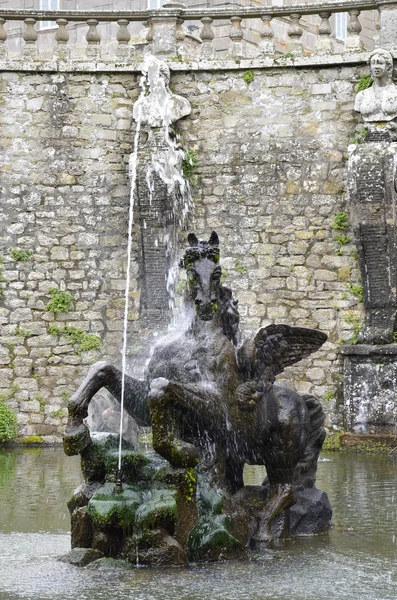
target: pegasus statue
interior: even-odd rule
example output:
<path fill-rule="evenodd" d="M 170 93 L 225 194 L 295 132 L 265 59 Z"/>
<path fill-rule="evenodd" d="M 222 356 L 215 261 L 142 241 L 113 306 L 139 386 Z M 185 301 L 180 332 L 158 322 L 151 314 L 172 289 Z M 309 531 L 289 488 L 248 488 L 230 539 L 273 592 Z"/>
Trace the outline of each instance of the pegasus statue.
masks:
<path fill-rule="evenodd" d="M 246 463 L 266 466 L 267 478 L 263 485 L 266 497 L 252 519 L 247 541 L 251 548 L 267 547 L 275 538 L 285 538 L 291 534 L 291 515 L 295 509 L 295 521 L 309 510 L 308 520 L 319 518 L 322 524 L 309 531 L 316 533 L 329 527 L 331 512 L 326 495 L 315 488 L 317 461 L 325 437 L 323 409 L 316 398 L 276 385 L 275 378 L 287 367 L 317 351 L 328 338 L 324 333 L 312 329 L 273 324 L 259 329 L 256 333 L 244 339 L 240 332 L 238 307 L 231 290 L 222 284 L 218 235 L 213 231 L 208 241 L 199 240 L 193 232 L 188 235 L 188 245 L 180 264 L 187 274 L 186 302 L 194 314 L 190 326 L 177 337 L 166 339 L 156 346 L 148 365 L 146 378 L 141 381 L 126 375 L 124 409 L 140 424 L 152 427 L 154 449 L 176 469 L 196 468 L 207 474 L 212 486 L 226 491 L 230 498 L 244 494 L 243 468 Z M 69 419 L 64 438 L 66 454 L 78 454 L 90 443 L 90 433 L 84 422 L 90 401 L 98 390 L 104 387 L 120 402 L 122 374 L 114 365 L 102 361 L 93 365 L 79 388 L 69 401 Z M 322 494 L 320 509 L 317 494 Z"/>

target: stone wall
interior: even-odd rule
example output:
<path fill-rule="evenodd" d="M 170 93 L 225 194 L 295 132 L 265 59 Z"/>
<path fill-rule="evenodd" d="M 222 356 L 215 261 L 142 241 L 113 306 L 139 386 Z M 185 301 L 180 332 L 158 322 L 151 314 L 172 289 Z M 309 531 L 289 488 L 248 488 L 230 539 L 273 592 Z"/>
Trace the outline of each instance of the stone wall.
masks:
<path fill-rule="evenodd" d="M 0 74 L 1 214 L 2 297 L 1 301 L 0 391 L 18 414 L 21 436 L 42 435 L 48 442 L 57 440 L 66 420 L 66 402 L 90 364 L 101 356 L 113 359 L 118 357 L 121 340 L 129 192 L 127 162 L 133 146 L 132 105 L 138 94 L 138 75 L 133 72 L 34 72 L 13 70 Z M 349 233 L 331 229 L 336 215 L 346 210 L 345 192 L 347 147 L 355 132 L 358 118 L 353 112 L 354 84 L 368 68 L 359 58 L 353 65 L 253 68 L 252 82 L 244 68 L 184 70 L 181 64 L 171 78 L 171 88 L 191 101 L 192 114 L 179 124 L 182 146 L 195 152 L 199 165 L 193 178 L 195 212 L 191 226 L 199 236 L 206 236 L 215 228 L 221 239 L 222 265 L 239 301 L 243 328 L 252 329 L 274 322 L 319 328 L 329 334 L 329 341 L 315 356 L 288 370 L 281 379 L 301 391 L 316 393 L 323 398 L 329 426 L 342 425 L 340 343 L 350 338 L 359 320 L 358 273 L 353 243 L 349 243 Z M 103 350 L 82 351 L 70 336 L 52 335 L 54 324 L 61 328 L 65 325 L 101 337 Z M 132 302 L 130 315 L 131 335 L 139 331 L 139 236 L 137 231 L 134 246 Z M 57 314 L 46 310 L 53 287 L 72 295 L 73 310 Z M 31 253 L 27 260 L 16 260 L 15 248 Z"/>

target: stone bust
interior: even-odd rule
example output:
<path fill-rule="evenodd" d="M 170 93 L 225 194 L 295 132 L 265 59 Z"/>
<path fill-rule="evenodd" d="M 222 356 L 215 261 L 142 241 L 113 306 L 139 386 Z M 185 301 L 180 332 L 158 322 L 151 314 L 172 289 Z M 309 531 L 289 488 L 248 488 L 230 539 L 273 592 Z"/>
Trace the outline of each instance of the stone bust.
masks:
<path fill-rule="evenodd" d="M 392 82 L 393 60 L 392 55 L 384 49 L 378 48 L 371 53 L 369 59 L 370 70 L 373 80 L 373 85 L 369 88 L 359 92 L 356 97 L 354 109 L 361 113 L 365 123 L 389 123 L 397 118 L 397 86 Z"/>
<path fill-rule="evenodd" d="M 133 114 L 135 121 L 139 121 L 144 125 L 157 128 L 171 125 L 181 118 L 190 114 L 191 108 L 189 101 L 181 96 L 172 93 L 169 87 L 170 75 L 170 71 L 168 66 L 165 62 L 158 60 L 155 56 L 148 55 L 146 58 L 146 63 L 143 71 L 146 78 L 144 85 L 146 86 L 145 93 L 141 95 L 134 105 Z"/>

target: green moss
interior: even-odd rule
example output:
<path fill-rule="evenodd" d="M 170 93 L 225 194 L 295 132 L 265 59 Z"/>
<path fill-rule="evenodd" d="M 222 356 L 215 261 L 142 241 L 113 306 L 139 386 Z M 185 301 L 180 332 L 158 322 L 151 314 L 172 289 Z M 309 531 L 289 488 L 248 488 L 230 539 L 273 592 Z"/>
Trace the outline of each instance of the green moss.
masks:
<path fill-rule="evenodd" d="M 327 402 L 329 402 L 333 400 L 334 398 L 334 394 L 332 389 L 329 389 L 324 396 L 324 400 Z"/>
<path fill-rule="evenodd" d="M 15 438 L 17 431 L 17 421 L 16 414 L 9 408 L 5 401 L 6 399 L 3 395 L 0 399 L 0 443 L 4 443 L 10 441 Z"/>
<path fill-rule="evenodd" d="M 48 291 L 51 297 L 51 301 L 47 305 L 45 310 L 55 313 L 69 312 L 73 307 L 73 299 L 71 295 L 67 292 L 63 292 L 55 288 L 52 288 Z"/>
<path fill-rule="evenodd" d="M 239 259 L 235 259 L 235 265 L 234 267 L 236 271 L 240 274 L 243 274 L 247 272 L 247 268 Z"/>
<path fill-rule="evenodd" d="M 21 443 L 24 444 L 42 444 L 44 441 L 43 437 L 42 437 L 38 435 L 32 435 L 22 439 Z"/>
<path fill-rule="evenodd" d="M 53 418 L 62 418 L 68 415 L 68 410 L 65 408 L 61 408 L 51 412 L 50 415 Z"/>
<path fill-rule="evenodd" d="M 45 408 L 46 404 L 46 401 L 43 395 L 41 394 L 36 394 L 36 400 L 38 400 L 40 405 L 40 412 L 44 413 Z"/>
<path fill-rule="evenodd" d="M 136 523 L 143 529 L 153 529 L 161 526 L 169 532 L 172 532 L 177 516 L 177 505 L 176 498 L 177 494 L 176 490 L 163 489 L 152 490 L 150 500 L 148 500 L 139 507 L 136 513 Z"/>
<path fill-rule="evenodd" d="M 243 78 L 246 83 L 249 84 L 254 80 L 254 74 L 252 70 L 248 70 L 243 74 Z"/>
<path fill-rule="evenodd" d="M 342 447 L 341 444 L 341 439 L 344 434 L 344 431 L 338 431 L 330 434 L 328 433 L 322 447 L 322 450 L 327 451 L 340 451 Z"/>
<path fill-rule="evenodd" d="M 81 329 L 71 326 L 66 326 L 63 328 L 53 325 L 48 328 L 48 333 L 55 336 L 59 336 L 63 335 L 68 338 L 71 343 L 79 346 L 78 353 L 85 351 L 98 350 L 102 347 L 102 341 L 96 334 L 88 334 Z"/>
<path fill-rule="evenodd" d="M 155 472 L 150 466 L 151 462 L 149 458 L 143 454 L 134 451 L 124 450 L 121 456 L 121 470 L 123 474 L 123 479 L 128 483 L 133 483 L 142 480 L 150 480 L 154 478 Z M 105 468 L 108 479 L 110 474 L 115 478 L 118 467 L 118 451 L 114 451 L 107 453 L 104 459 Z"/>
<path fill-rule="evenodd" d="M 181 295 L 182 295 L 187 286 L 187 281 L 185 280 L 180 280 L 177 285 L 175 289 L 176 294 Z"/>
<path fill-rule="evenodd" d="M 191 502 L 195 496 L 197 484 L 197 477 L 196 470 L 193 468 L 186 469 L 184 486 L 182 491 L 184 499 L 189 502 Z"/>
<path fill-rule="evenodd" d="M 11 248 L 10 253 L 11 257 L 14 261 L 19 262 L 28 261 L 32 255 L 32 251 L 28 251 L 17 248 Z"/>

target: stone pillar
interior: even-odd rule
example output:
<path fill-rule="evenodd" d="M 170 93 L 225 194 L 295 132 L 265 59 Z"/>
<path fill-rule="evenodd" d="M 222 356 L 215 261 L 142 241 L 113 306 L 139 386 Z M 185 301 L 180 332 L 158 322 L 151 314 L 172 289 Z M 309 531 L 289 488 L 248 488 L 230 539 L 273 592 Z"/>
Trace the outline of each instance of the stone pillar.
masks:
<path fill-rule="evenodd" d="M 177 2 L 167 2 L 162 6 L 161 14 L 157 10 L 155 15 L 150 18 L 152 45 L 151 52 L 155 55 L 168 55 L 173 56 L 177 55 L 177 43 L 181 36 L 181 12 L 185 5 Z"/>
<path fill-rule="evenodd" d="M 348 179 L 351 216 L 358 253 L 358 257 L 364 294 L 364 304 L 366 311 L 365 322 L 359 336 L 360 341 L 378 344 L 392 342 L 396 325 L 397 303 L 397 233 L 395 207 L 397 196 L 395 188 L 397 144 L 381 137 L 389 138 L 388 131 L 371 132 L 366 143 L 351 148 L 348 171 Z"/>
<path fill-rule="evenodd" d="M 380 33 L 379 46 L 380 46 L 389 50 L 397 50 L 397 2 L 392 4 L 378 4 L 379 14 L 380 12 Z"/>
<path fill-rule="evenodd" d="M 360 433 L 394 433 L 397 416 L 397 344 L 381 345 L 367 345 L 361 344 L 342 347 L 341 351 L 344 358 L 344 390 L 346 429 Z"/>

